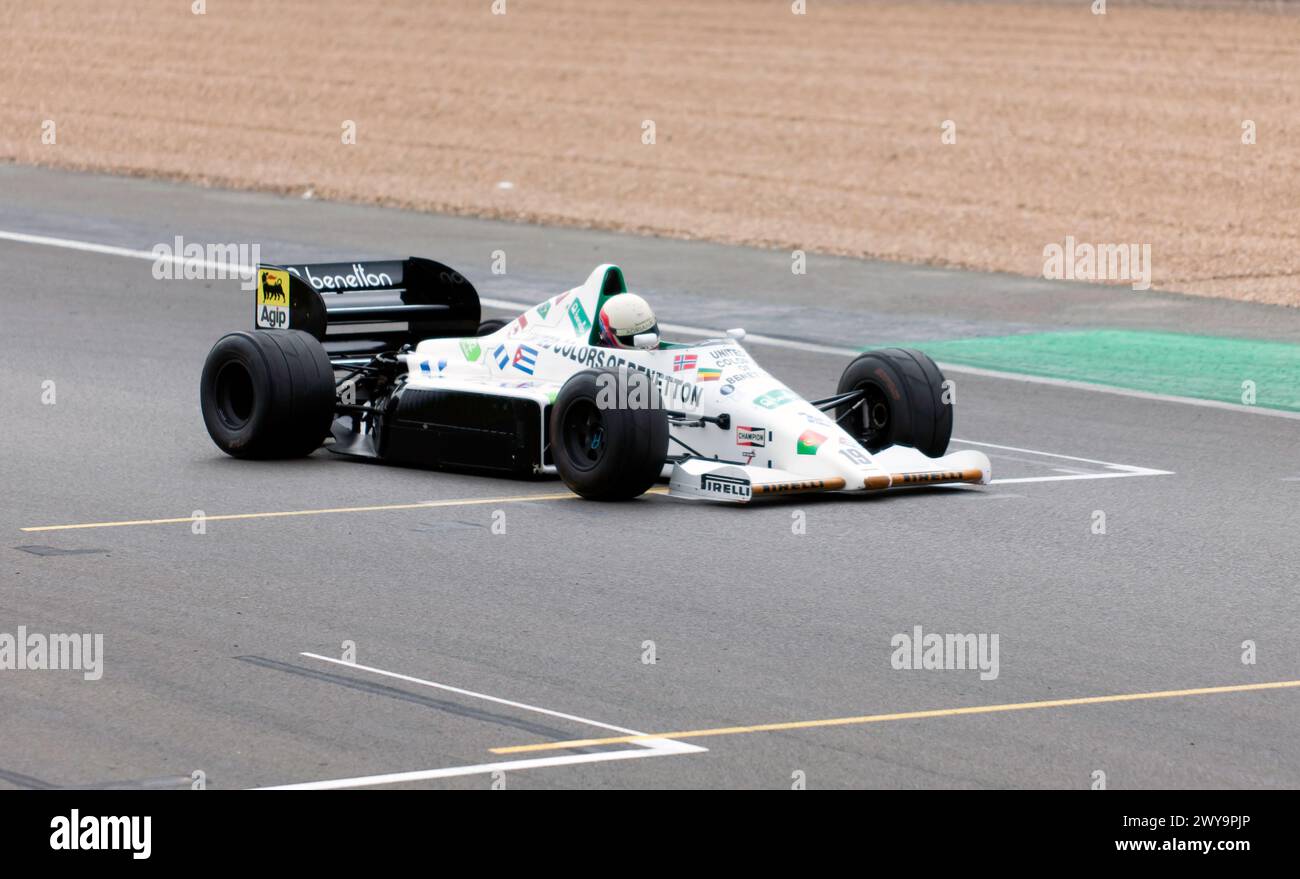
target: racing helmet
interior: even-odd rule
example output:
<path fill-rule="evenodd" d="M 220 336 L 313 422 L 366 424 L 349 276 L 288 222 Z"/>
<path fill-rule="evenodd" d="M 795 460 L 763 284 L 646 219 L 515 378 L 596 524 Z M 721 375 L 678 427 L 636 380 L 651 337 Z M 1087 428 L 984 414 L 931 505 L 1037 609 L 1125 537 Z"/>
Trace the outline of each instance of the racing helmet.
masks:
<path fill-rule="evenodd" d="M 610 297 L 599 311 L 598 319 L 600 344 L 608 347 L 629 349 L 634 347 L 634 336 L 648 332 L 659 333 L 656 317 L 646 300 L 637 294 L 624 292 Z"/>

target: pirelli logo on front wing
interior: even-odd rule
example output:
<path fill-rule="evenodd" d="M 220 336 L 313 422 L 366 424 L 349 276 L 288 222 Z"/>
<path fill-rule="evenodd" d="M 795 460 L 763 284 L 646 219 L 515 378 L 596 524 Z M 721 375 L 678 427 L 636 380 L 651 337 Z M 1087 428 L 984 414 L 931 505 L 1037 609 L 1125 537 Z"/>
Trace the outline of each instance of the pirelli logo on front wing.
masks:
<path fill-rule="evenodd" d="M 893 478 L 897 484 L 907 485 L 951 481 L 957 481 L 963 478 L 963 474 L 959 471 L 931 471 L 933 472 L 901 474 Z"/>
<path fill-rule="evenodd" d="M 806 492 L 833 491 L 844 489 L 847 482 L 840 477 L 752 484 L 748 478 L 728 476 L 706 473 L 701 476 L 700 487 L 702 491 L 711 494 L 745 500 L 757 496 L 765 496 Z"/>
<path fill-rule="evenodd" d="M 700 486 L 702 491 L 725 496 L 747 498 L 751 496 L 751 486 L 749 480 L 744 478 L 715 475 L 706 473 L 701 476 Z"/>
<path fill-rule="evenodd" d="M 926 472 L 868 476 L 864 484 L 867 489 L 882 489 L 894 487 L 912 486 L 939 483 L 968 482 L 978 482 L 985 476 L 979 468 L 960 471 L 930 471 Z"/>
<path fill-rule="evenodd" d="M 843 489 L 845 485 L 845 479 L 838 477 L 826 479 L 791 481 L 756 485 L 753 490 L 756 495 L 769 494 L 781 494 L 820 491 L 833 491 Z"/>

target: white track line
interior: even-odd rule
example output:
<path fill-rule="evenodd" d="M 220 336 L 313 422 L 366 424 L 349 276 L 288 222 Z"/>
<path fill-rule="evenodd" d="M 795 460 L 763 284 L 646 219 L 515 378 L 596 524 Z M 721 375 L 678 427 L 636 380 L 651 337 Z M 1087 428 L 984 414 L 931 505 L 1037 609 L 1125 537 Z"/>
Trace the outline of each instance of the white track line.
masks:
<path fill-rule="evenodd" d="M 1150 472 L 1152 474 L 1164 474 L 1169 472 L 1125 465 L 1094 459 L 1047 452 L 1019 447 L 969 440 L 953 437 L 951 441 L 965 444 L 1035 455 L 1039 456 L 1119 468 L 1127 470 Z"/>
<path fill-rule="evenodd" d="M 197 265 L 205 268 L 239 272 L 251 278 L 257 267 L 253 266 L 220 262 L 203 259 L 190 259 L 181 255 L 161 256 L 151 251 L 127 248 L 90 242 L 4 231 L 0 231 L 0 240 L 8 240 L 20 243 L 48 246 L 97 254 L 155 261 L 169 262 L 178 267 Z"/>
<path fill-rule="evenodd" d="M 1015 484 L 1105 479 L 1143 476 L 1174 475 L 1172 471 L 1141 467 L 1055 453 L 1050 453 L 1024 448 L 962 439 L 954 437 L 952 442 L 1050 458 L 1094 464 L 1111 468 L 1118 472 L 1100 473 L 1070 473 L 1053 476 L 1023 477 L 991 480 L 990 484 Z"/>
<path fill-rule="evenodd" d="M 444 778 L 590 763 L 607 762 L 668 755 L 677 752 L 665 748 L 639 749 L 630 748 L 606 752 L 545 758 L 513 760 L 438 769 L 420 770 L 263 787 L 256 790 L 330 790 L 407 783 Z"/>
<path fill-rule="evenodd" d="M 704 752 L 706 748 L 670 739 L 646 739 L 643 746 L 591 754 L 565 755 L 548 758 L 528 759 L 409 771 L 263 787 L 262 790 L 318 790 L 351 788 L 406 783 L 443 778 L 579 764 L 625 760 L 646 757 L 681 755 Z M 381 669 L 307 652 L 300 652 L 304 657 L 510 707 L 629 735 L 647 735 L 637 731 L 542 707 Z"/>
<path fill-rule="evenodd" d="M 1072 475 L 1009 478 L 1003 479 L 996 478 L 991 480 L 989 484 L 996 485 L 1089 480 L 1112 479 L 1118 478 L 1163 475 L 1169 475 L 1169 471 L 1145 471 L 1139 472 L 1096 473 Z"/>
<path fill-rule="evenodd" d="M 531 712 L 631 735 L 645 735 L 628 729 L 582 717 L 503 698 L 385 670 L 349 662 L 308 652 L 300 652 L 300 656 L 356 670 L 363 671 L 407 682 Z"/>
<path fill-rule="evenodd" d="M 942 371 L 1024 383 L 1039 384 L 1150 400 L 1226 410 L 1234 412 L 1300 420 L 1300 412 L 1295 412 L 1148 392 L 1080 381 L 1006 372 L 943 362 L 938 362 Z M 160 258 L 154 252 L 83 241 L 0 230 L 0 239 L 20 243 L 55 247 L 98 254 L 156 261 Z M 756 334 L 746 334 L 746 341 L 766 346 L 841 356 L 856 356 L 862 350 L 849 347 L 827 345 Z M 216 269 L 233 269 L 251 276 L 256 267 L 223 265 L 206 260 L 189 260 L 181 256 L 162 257 L 178 266 L 193 263 Z M 722 331 L 664 322 L 661 327 L 667 331 L 711 338 L 725 337 Z M 523 311 L 536 304 L 480 297 L 481 304 L 492 308 Z"/>

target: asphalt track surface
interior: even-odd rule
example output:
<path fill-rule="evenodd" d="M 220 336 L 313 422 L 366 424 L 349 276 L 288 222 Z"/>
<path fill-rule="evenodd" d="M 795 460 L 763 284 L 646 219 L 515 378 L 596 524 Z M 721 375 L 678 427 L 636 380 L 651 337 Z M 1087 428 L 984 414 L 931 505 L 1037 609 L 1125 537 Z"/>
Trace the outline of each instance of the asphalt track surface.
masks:
<path fill-rule="evenodd" d="M 987 706 L 1298 681 L 1300 468 L 1295 420 L 959 373 L 956 435 L 990 453 L 998 480 L 1031 480 L 867 498 L 804 498 L 741 509 L 652 497 L 614 506 L 566 499 L 558 481 L 516 481 L 355 464 L 321 451 L 305 461 L 253 464 L 223 457 L 209 441 L 197 410 L 198 373 L 213 340 L 249 324 L 250 299 L 236 281 L 156 281 L 144 259 L 0 239 L 1 458 L 0 631 L 103 633 L 104 677 L 92 683 L 74 672 L 0 671 L 0 787 L 185 786 L 199 769 L 213 788 L 316 784 L 478 788 L 789 787 L 798 772 L 810 787 L 1089 787 L 1100 770 L 1110 788 L 1300 786 L 1300 688 L 1280 687 L 987 711 Z M 667 322 L 710 328 L 737 326 L 811 345 L 752 345 L 759 361 L 808 396 L 831 391 L 848 358 L 817 348 L 1069 326 L 1162 329 L 1300 341 L 1300 315 L 1284 309 L 811 256 L 807 276 L 791 276 L 786 253 L 424 215 L 146 182 L 0 166 L 0 230 L 145 250 L 178 234 L 197 242 L 259 242 L 267 261 L 429 255 L 459 268 L 490 298 L 531 303 L 580 282 L 597 262 L 618 262 Z M 890 639 L 919 625 L 926 632 L 998 634 L 1000 673 L 892 669 Z M 721 734 L 507 752 L 492 749 L 695 729 Z M 212 520 L 195 535 L 187 517 L 347 508 L 399 508 Z M 158 519 L 183 521 L 32 532 L 21 528 Z M 734 728 L 849 717 L 855 722 L 759 730 Z M 507 253 L 507 275 L 489 271 L 496 249 Z M 339 663 L 343 641 L 356 642 L 355 665 Z M 41 404 L 44 381 L 55 380 L 56 404 Z M 1241 662 L 1244 640 L 1256 642 L 1256 664 Z M 1091 533 L 1096 510 L 1106 513 L 1107 534 Z"/>

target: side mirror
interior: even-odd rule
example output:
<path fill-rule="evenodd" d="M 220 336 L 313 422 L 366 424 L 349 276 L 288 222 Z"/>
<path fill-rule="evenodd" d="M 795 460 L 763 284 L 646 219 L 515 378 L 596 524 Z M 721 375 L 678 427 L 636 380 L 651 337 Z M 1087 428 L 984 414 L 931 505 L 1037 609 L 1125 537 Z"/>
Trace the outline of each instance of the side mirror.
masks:
<path fill-rule="evenodd" d="M 726 330 L 726 335 L 737 342 L 742 341 L 746 336 L 746 330 L 742 328 L 734 328 Z"/>
<path fill-rule="evenodd" d="M 636 334 L 633 338 L 633 344 L 635 348 L 642 350 L 650 350 L 658 348 L 660 337 L 657 333 L 651 332 Z"/>

